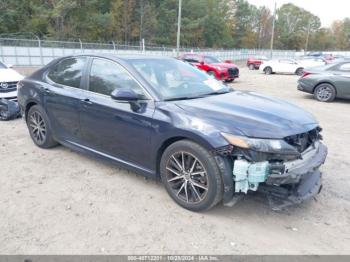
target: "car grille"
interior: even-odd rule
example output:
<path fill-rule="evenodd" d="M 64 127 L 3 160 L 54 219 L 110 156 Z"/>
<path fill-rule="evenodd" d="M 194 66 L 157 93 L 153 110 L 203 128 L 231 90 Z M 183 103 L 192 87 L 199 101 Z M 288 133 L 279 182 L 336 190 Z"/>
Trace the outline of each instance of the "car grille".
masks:
<path fill-rule="evenodd" d="M 229 68 L 228 71 L 229 76 L 232 77 L 237 77 L 239 74 L 239 69 L 237 68 Z"/>
<path fill-rule="evenodd" d="M 303 152 L 316 141 L 320 139 L 321 139 L 321 135 L 319 134 L 321 130 L 322 129 L 318 127 L 314 129 L 307 132 L 295 135 L 289 136 L 283 139 L 286 141 L 286 142 L 294 147 L 301 153 Z"/>
<path fill-rule="evenodd" d="M 17 82 L 0 82 L 0 93 L 3 93 L 15 91 L 17 87 L 16 88 Z"/>

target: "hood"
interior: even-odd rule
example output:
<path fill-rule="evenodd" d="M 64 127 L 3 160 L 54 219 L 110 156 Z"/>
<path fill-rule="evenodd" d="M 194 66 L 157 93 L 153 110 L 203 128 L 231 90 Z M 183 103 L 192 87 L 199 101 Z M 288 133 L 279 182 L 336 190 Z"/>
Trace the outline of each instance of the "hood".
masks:
<path fill-rule="evenodd" d="M 229 68 L 237 68 L 237 66 L 235 64 L 231 63 L 212 63 L 209 65 L 213 66 L 217 66 L 228 69 Z"/>
<path fill-rule="evenodd" d="M 206 97 L 197 99 L 176 101 L 176 105 L 181 108 L 192 116 L 198 117 L 221 132 L 258 138 L 270 138 L 279 139 L 288 136 L 306 132 L 316 127 L 318 123 L 312 115 L 300 108 L 285 101 L 263 95 L 258 93 L 252 92 L 234 91 L 226 94 Z"/>
<path fill-rule="evenodd" d="M 0 69 L 0 82 L 16 82 L 21 80 L 25 77 L 23 76 L 14 70 L 9 68 L 5 68 L 7 69 Z"/>

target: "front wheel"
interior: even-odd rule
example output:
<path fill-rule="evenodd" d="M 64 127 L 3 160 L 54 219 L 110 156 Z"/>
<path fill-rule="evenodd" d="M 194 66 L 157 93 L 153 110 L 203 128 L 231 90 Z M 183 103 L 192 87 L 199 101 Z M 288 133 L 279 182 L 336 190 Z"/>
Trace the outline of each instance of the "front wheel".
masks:
<path fill-rule="evenodd" d="M 165 186 L 167 191 L 171 198 L 181 206 L 192 211 L 200 211 L 207 210 L 213 207 L 222 199 L 223 191 L 223 184 L 219 168 L 218 167 L 213 155 L 203 147 L 193 142 L 186 140 L 181 140 L 170 145 L 163 154 L 160 165 L 160 170 L 162 182 Z"/>
<path fill-rule="evenodd" d="M 42 148 L 50 148 L 55 146 L 59 144 L 54 140 L 49 123 L 49 120 L 44 110 L 41 106 L 37 105 L 34 105 L 29 109 L 26 120 L 30 135 L 34 143 L 38 146 Z"/>

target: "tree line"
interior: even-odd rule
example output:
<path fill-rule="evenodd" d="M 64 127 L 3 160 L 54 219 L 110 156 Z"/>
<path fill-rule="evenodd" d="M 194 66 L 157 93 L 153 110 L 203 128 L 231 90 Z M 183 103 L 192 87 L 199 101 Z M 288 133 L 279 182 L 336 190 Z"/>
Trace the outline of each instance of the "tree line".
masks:
<path fill-rule="evenodd" d="M 152 43 L 156 45 L 174 46 L 176 41 L 178 6 L 178 0 L 14 0 L 8 1 L 0 0 L 0 36 L 19 36 L 33 33 L 43 39 L 66 40 L 75 40 L 79 38 L 86 41 L 91 41 L 127 43 L 138 42 L 143 39 L 148 43 Z M 232 48 L 269 48 L 272 31 L 273 10 L 266 7 L 258 7 L 249 3 L 245 0 L 182 0 L 181 46 L 187 47 Z M 298 6 L 291 4 L 284 4 L 276 11 L 274 47 L 278 49 L 303 50 L 350 50 L 350 18 L 333 22 L 329 28 L 321 27 L 320 18 Z"/>

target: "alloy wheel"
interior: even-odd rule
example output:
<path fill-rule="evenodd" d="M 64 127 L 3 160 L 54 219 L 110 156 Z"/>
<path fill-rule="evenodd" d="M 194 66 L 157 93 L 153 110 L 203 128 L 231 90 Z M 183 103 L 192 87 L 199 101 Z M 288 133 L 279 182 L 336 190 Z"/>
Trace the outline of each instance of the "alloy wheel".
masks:
<path fill-rule="evenodd" d="M 39 112 L 38 111 L 34 111 L 29 117 L 29 124 L 30 131 L 34 140 L 39 144 L 43 144 L 45 142 L 46 138 L 47 131 L 46 129 L 46 125 L 43 118 Z"/>
<path fill-rule="evenodd" d="M 332 89 L 328 86 L 320 86 L 317 91 L 316 95 L 319 100 L 322 101 L 327 101 L 332 97 L 333 93 Z"/>
<path fill-rule="evenodd" d="M 173 153 L 167 162 L 166 167 L 167 174 L 166 175 L 167 182 L 172 190 L 175 194 L 177 198 L 187 203 L 193 204 L 197 204 L 201 202 L 206 197 L 208 190 L 209 186 L 207 172 L 202 163 L 195 156 L 190 153 L 183 151 Z"/>

